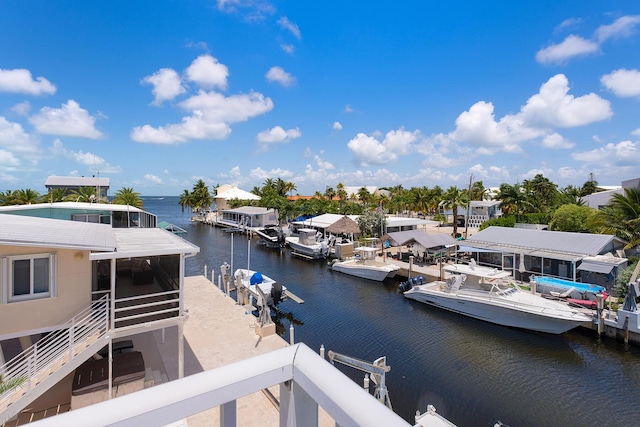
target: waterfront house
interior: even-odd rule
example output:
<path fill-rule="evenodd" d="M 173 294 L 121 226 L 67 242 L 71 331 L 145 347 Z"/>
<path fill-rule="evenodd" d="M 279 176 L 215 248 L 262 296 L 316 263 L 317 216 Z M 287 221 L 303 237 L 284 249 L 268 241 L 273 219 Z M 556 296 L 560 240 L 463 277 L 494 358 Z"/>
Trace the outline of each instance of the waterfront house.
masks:
<path fill-rule="evenodd" d="M 71 409 L 141 389 L 148 384 L 143 355 L 136 350 L 117 355 L 117 349 L 131 346 L 127 338 L 140 334 L 169 327 L 178 327 L 178 377 L 183 375 L 182 327 L 186 317 L 183 304 L 185 258 L 198 254 L 199 248 L 170 232 L 159 228 L 129 227 L 120 229 L 117 225 L 29 216 L 13 211 L 14 215 L 0 214 L 0 371 L 5 382 L 17 379 L 19 385 L 0 395 L 0 424 L 20 414 L 22 410 L 60 381 L 89 368 L 90 373 L 79 379 L 73 378 L 73 387 L 68 393 Z M 105 357 L 97 356 L 106 347 Z"/>
<path fill-rule="evenodd" d="M 62 176 L 51 176 L 46 179 L 45 186 L 50 194 L 53 189 L 61 189 L 65 190 L 64 196 L 71 194 L 74 191 L 78 191 L 83 188 L 92 187 L 96 189 L 95 193 L 97 197 L 106 199 L 108 196 L 110 185 L 109 178 L 92 177 Z"/>
<path fill-rule="evenodd" d="M 472 228 L 477 228 L 483 223 L 488 220 L 498 218 L 502 216 L 501 201 L 497 200 L 483 200 L 479 201 L 475 200 L 469 202 L 469 213 L 467 216 L 467 205 L 462 205 L 458 206 L 456 222 L 457 221 L 459 226 L 465 226 L 465 222 L 468 218 L 468 226 Z M 452 209 L 445 210 L 441 205 L 440 208 L 440 214 L 447 216 L 447 223 L 453 223 L 454 219 Z"/>
<path fill-rule="evenodd" d="M 583 202 L 588 206 L 595 209 L 601 209 L 609 203 L 614 194 L 625 195 L 625 189 L 630 188 L 640 189 L 640 178 L 633 179 L 622 181 L 621 186 L 605 187 L 599 186 L 597 192 L 582 197 Z"/>
<path fill-rule="evenodd" d="M 226 184 L 218 187 L 217 189 L 217 193 L 214 197 L 214 201 L 216 206 L 216 210 L 220 211 L 225 210 L 229 208 L 229 201 L 233 200 L 252 201 L 260 200 L 260 197 L 254 194 L 230 185 Z"/>
<path fill-rule="evenodd" d="M 576 281 L 582 281 L 603 286 L 611 291 L 619 270 L 624 268 L 627 264 L 623 249 L 625 245 L 624 241 L 615 236 L 611 235 L 565 232 L 492 226 L 477 233 L 463 242 L 458 251 L 472 254 L 479 264 L 492 266 L 512 272 L 516 279 L 526 281 L 533 275 L 549 276 Z M 617 258 L 616 262 L 602 261 L 602 256 Z"/>
<path fill-rule="evenodd" d="M 233 209 L 225 209 L 215 213 L 207 214 L 207 221 L 211 221 L 218 226 L 234 228 L 249 229 L 263 228 L 269 225 L 278 225 L 278 221 L 275 209 L 251 206 L 244 206 Z"/>

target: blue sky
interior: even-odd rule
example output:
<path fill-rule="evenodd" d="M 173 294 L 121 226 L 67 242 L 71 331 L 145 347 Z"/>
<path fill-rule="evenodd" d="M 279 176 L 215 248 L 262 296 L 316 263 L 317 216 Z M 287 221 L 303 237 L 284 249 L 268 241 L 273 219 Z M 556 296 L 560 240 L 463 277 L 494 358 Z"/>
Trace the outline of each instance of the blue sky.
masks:
<path fill-rule="evenodd" d="M 219 0 L 77 2 L 4 0 L 0 4 L 0 190 L 30 188 L 44 192 L 44 182 L 49 175 L 109 177 L 112 193 L 129 186 L 144 195 L 178 195 L 201 178 L 211 185 L 230 183 L 249 191 L 271 177 L 295 182 L 299 194 L 310 194 L 341 183 L 347 186 L 467 186 L 471 175 L 488 187 L 527 180 L 540 173 L 561 186 L 583 184 L 592 174 L 601 185 L 617 185 L 640 174 L 640 3 L 625 1 L 531 1 L 443 2 L 413 1 L 387 2 Z"/>

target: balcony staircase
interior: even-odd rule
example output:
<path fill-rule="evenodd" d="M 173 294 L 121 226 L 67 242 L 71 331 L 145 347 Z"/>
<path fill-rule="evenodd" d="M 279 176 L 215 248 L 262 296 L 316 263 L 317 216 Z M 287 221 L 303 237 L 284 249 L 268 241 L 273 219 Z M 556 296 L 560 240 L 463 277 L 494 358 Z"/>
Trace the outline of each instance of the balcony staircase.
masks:
<path fill-rule="evenodd" d="M 23 409 L 72 372 L 86 360 L 109 343 L 109 306 L 108 297 L 106 296 L 98 300 L 92 302 L 90 306 L 83 310 L 67 322 L 59 329 L 50 333 L 30 347 L 0 367 L 0 375 L 4 384 L 11 383 L 18 385 L 0 394 L 0 426 L 20 413 Z"/>

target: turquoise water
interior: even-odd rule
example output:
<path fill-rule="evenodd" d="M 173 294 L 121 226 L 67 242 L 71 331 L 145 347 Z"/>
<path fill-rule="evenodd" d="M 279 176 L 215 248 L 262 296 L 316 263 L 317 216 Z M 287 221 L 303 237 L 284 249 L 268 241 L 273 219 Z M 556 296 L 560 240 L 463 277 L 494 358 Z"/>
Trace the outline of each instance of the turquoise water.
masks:
<path fill-rule="evenodd" d="M 538 284 L 543 284 L 559 286 L 564 287 L 568 289 L 572 287 L 581 292 L 589 292 L 593 293 L 604 292 L 607 290 L 603 287 L 598 285 L 585 283 L 576 282 L 550 277 L 535 276 L 529 280 L 534 280 Z"/>
<path fill-rule="evenodd" d="M 258 245 L 257 240 L 227 233 L 218 228 L 190 222 L 191 212 L 181 212 L 177 197 L 145 198 L 145 209 L 158 215 L 159 219 L 178 225 L 188 231 L 184 237 L 201 248 L 199 255 L 186 260 L 187 276 L 202 275 L 205 267 L 217 269 L 225 261 L 234 263 L 234 268 L 246 268 L 249 261 L 251 267 L 277 280 L 306 301 L 299 305 L 289 300 L 279 306 L 281 311 L 275 320 L 278 334 L 288 341 L 290 325 L 295 329 L 295 340 L 317 350 L 324 344 L 325 349 L 369 361 L 385 356 L 391 369 L 385 379 L 395 412 L 413 425 L 415 410 L 425 411 L 428 404 L 434 405 L 438 412 L 460 427 L 493 426 L 498 420 L 513 427 L 564 426 L 636 426 L 640 417 L 640 348 L 624 346 L 611 340 L 599 339 L 590 331 L 578 330 L 557 336 L 502 327 L 433 308 L 405 298 L 398 292 L 399 279 L 376 283 L 331 271 L 325 261 L 310 262 L 291 256 L 288 250 L 274 250 Z M 356 382 L 362 385 L 364 373 L 339 365 L 335 366 Z M 211 342 L 212 347 L 225 345 Z"/>

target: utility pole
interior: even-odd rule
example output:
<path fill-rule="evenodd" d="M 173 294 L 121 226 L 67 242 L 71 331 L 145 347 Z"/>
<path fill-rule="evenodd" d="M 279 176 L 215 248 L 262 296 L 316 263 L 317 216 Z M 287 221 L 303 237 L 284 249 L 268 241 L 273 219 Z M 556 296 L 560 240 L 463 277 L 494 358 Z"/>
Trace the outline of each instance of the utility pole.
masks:
<path fill-rule="evenodd" d="M 466 205 L 465 226 L 464 238 L 467 239 L 468 235 L 468 229 L 469 215 L 471 196 L 471 189 L 472 185 L 473 175 L 470 175 L 468 190 L 467 205 Z"/>

